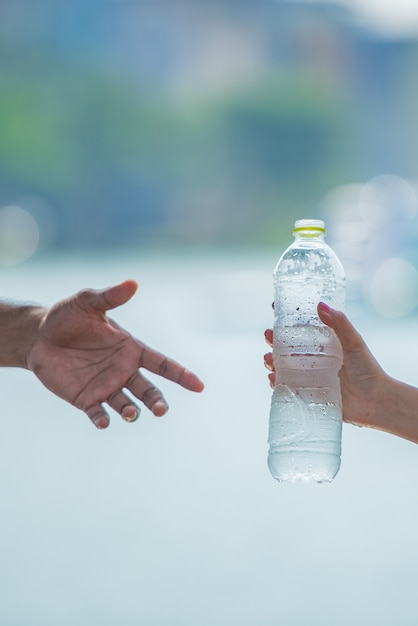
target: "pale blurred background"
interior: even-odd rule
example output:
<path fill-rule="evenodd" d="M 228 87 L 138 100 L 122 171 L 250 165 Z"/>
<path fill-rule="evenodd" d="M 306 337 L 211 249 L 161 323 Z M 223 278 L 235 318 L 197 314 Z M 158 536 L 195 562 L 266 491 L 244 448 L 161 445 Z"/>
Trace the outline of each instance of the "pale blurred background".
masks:
<path fill-rule="evenodd" d="M 348 279 L 348 312 L 384 368 L 392 375 L 418 386 L 418 5 L 412 1 L 343 0 L 335 2 L 128 0 L 0 0 L 0 267 L 3 297 L 49 304 L 84 287 L 102 287 L 131 276 L 141 284 L 137 297 L 113 316 L 131 332 L 195 370 L 207 384 L 200 397 L 158 380 L 171 405 L 169 415 L 157 421 L 145 409 L 139 422 L 127 426 L 114 414 L 108 431 L 98 433 L 83 415 L 50 394 L 27 371 L 1 370 L 2 410 L 0 446 L 0 623 L 9 626 L 196 626 L 335 626 L 411 626 L 417 623 L 418 546 L 416 540 L 418 459 L 415 445 L 385 434 L 344 426 L 342 471 L 331 485 L 290 487 L 276 484 L 266 469 L 267 427 L 270 393 L 263 364 L 263 330 L 271 324 L 272 269 L 291 236 L 294 219 L 318 216 L 326 221 L 329 240 L 345 265 Z"/>

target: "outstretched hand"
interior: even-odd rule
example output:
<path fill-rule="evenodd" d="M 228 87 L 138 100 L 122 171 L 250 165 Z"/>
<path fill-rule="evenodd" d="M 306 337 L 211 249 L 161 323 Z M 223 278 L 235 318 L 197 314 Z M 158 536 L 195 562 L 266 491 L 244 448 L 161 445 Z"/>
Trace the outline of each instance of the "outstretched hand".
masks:
<path fill-rule="evenodd" d="M 187 389 L 196 392 L 202 391 L 203 385 L 199 378 L 181 365 L 147 346 L 139 340 L 133 337 L 106 315 L 107 311 L 124 304 L 133 296 L 137 289 L 136 281 L 128 280 L 119 285 L 101 290 L 86 289 L 71 297 L 59 302 L 50 309 L 42 312 L 39 328 L 26 358 L 26 364 L 49 390 L 85 412 L 97 428 L 103 429 L 109 425 L 109 416 L 102 405 L 106 404 L 117 412 L 127 421 L 133 421 L 138 417 L 140 410 L 127 392 L 145 404 L 155 416 L 162 416 L 168 409 L 167 403 L 159 389 L 143 376 L 138 368 L 143 368 L 177 383 Z"/>

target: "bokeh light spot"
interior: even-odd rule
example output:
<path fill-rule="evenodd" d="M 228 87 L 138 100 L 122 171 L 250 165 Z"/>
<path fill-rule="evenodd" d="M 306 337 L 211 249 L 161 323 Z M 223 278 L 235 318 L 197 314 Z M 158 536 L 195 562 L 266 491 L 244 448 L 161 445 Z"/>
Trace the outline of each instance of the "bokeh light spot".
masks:
<path fill-rule="evenodd" d="M 374 307 L 379 314 L 385 317 L 394 318 L 402 317 L 412 312 L 416 307 L 418 303 L 418 272 L 412 264 L 401 258 L 389 258 L 382 262 L 372 277 L 370 285 L 370 295 L 371 301 Z"/>
<path fill-rule="evenodd" d="M 416 191 L 409 182 L 399 176 L 391 175 L 382 175 L 374 178 L 367 183 L 360 192 L 359 203 L 360 201 L 360 211 L 366 223 L 374 228 L 378 228 L 384 223 L 390 220 L 395 216 L 400 219 L 407 221 L 412 221 L 416 215 L 418 202 Z"/>
<path fill-rule="evenodd" d="M 5 265 L 13 265 L 21 263 L 25 261 L 33 255 L 37 248 L 39 243 L 39 229 L 37 223 L 30 213 L 21 207 L 12 205 L 8 205 L 0 208 L 0 264 Z"/>

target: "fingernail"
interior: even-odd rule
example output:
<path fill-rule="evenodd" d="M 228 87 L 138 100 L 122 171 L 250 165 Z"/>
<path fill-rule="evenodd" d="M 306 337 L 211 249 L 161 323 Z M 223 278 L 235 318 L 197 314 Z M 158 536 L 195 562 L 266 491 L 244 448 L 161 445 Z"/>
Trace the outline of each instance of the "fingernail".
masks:
<path fill-rule="evenodd" d="M 107 420 L 102 417 L 97 417 L 99 418 L 92 419 L 92 421 L 95 427 L 100 430 L 103 430 L 107 428 L 109 424 L 108 425 L 108 420 Z"/>
<path fill-rule="evenodd" d="M 140 414 L 140 412 L 139 408 L 131 406 L 130 406 L 123 408 L 122 414 L 122 418 L 127 422 L 133 422 L 137 420 Z"/>
<path fill-rule="evenodd" d="M 157 401 L 153 406 L 151 410 L 155 417 L 162 417 L 168 410 L 168 406 L 165 402 L 161 401 Z"/>
<path fill-rule="evenodd" d="M 329 305 L 324 302 L 320 302 L 319 305 L 323 310 L 329 313 L 330 313 L 332 309 L 331 308 Z"/>
<path fill-rule="evenodd" d="M 322 317 L 322 321 L 327 325 L 332 326 L 333 322 L 333 314 L 332 316 L 333 309 L 327 304 L 321 301 L 318 305 L 318 312 Z"/>

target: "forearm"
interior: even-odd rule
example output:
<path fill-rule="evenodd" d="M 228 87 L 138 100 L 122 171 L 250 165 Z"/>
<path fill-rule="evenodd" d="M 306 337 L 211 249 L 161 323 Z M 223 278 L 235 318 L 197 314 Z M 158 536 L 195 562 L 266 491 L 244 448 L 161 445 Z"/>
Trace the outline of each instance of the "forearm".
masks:
<path fill-rule="evenodd" d="M 26 357 L 35 337 L 44 314 L 46 310 L 40 307 L 28 305 L 16 305 L 4 302 L 0 302 L 0 367 L 18 367 L 27 368 Z"/>
<path fill-rule="evenodd" d="M 401 437 L 418 444 L 418 389 L 387 376 L 386 383 L 380 390 L 380 397 L 375 405 L 376 409 L 372 424 L 370 426 Z"/>

